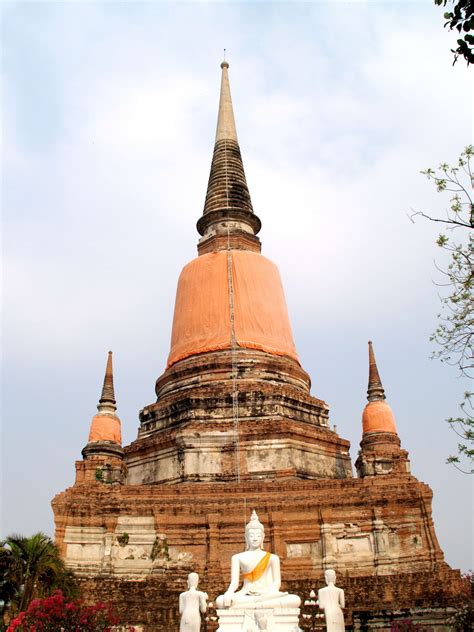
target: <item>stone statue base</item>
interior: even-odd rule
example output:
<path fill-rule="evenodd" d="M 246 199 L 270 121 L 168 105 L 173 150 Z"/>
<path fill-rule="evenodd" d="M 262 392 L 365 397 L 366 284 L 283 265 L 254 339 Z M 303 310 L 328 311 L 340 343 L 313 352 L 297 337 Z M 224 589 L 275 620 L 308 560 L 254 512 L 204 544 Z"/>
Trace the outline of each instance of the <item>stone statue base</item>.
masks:
<path fill-rule="evenodd" d="M 299 623 L 300 608 L 257 608 L 238 608 L 234 607 L 227 609 L 217 609 L 219 625 L 217 632 L 300 632 Z"/>

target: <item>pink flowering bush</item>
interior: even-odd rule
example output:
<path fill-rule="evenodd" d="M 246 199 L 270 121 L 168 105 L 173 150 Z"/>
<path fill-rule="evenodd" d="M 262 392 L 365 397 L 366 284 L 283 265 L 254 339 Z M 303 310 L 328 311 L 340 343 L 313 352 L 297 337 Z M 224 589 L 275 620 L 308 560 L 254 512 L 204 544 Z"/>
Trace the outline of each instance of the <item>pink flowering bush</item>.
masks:
<path fill-rule="evenodd" d="M 109 604 L 99 603 L 91 605 L 87 605 L 78 600 L 68 601 L 59 589 L 48 598 L 33 600 L 26 611 L 22 612 L 12 620 L 6 632 L 109 632 L 117 630 L 120 622 L 118 617 Z M 119 629 L 133 632 L 134 628 L 128 627 Z"/>

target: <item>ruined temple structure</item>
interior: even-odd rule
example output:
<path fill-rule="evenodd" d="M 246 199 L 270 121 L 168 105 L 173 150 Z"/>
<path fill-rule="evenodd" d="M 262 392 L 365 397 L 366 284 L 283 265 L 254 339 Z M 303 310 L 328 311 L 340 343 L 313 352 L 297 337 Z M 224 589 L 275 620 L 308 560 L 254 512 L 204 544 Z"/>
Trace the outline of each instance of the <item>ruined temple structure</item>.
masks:
<path fill-rule="evenodd" d="M 227 61 L 223 63 L 216 139 L 203 215 L 198 219 L 198 256 L 184 267 L 178 282 L 170 351 L 166 368 L 156 382 L 156 399 L 140 411 L 137 439 L 123 448 L 113 385 L 112 357 L 110 353 L 97 415 L 93 417 L 88 441 L 76 466 L 76 483 L 53 499 L 57 542 L 68 566 L 79 578 L 88 599 L 113 600 L 127 622 L 146 632 L 178 630 L 178 593 L 185 589 L 185 579 L 190 570 L 201 574 L 201 587 L 213 599 L 227 586 L 231 554 L 242 549 L 242 529 L 254 507 L 266 529 L 266 546 L 281 557 L 283 588 L 305 598 L 312 588 L 322 587 L 324 569 L 334 568 L 346 593 L 346 629 L 389 629 L 392 619 L 411 618 L 440 631 L 465 588 L 459 573 L 448 567 L 438 544 L 431 515 L 432 491 L 411 474 L 408 453 L 401 447 L 393 414 L 387 403 L 370 342 L 368 403 L 363 412 L 361 448 L 353 472 L 348 443 L 330 428 L 327 403 L 310 393 L 310 378 L 300 364 L 295 348 L 278 268 L 261 254 L 260 221 L 253 209 L 236 132 L 229 85 Z"/>

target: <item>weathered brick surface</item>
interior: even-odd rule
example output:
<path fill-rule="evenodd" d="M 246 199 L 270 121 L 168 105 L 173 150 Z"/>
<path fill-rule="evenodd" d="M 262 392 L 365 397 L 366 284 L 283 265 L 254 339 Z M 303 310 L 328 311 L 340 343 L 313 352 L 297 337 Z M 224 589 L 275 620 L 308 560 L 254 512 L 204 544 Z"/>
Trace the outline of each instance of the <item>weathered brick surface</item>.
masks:
<path fill-rule="evenodd" d="M 256 507 L 266 528 L 266 546 L 281 556 L 285 589 L 305 597 L 311 589 L 323 586 L 324 567 L 334 566 L 338 572 L 338 583 L 346 590 L 348 622 L 352 621 L 352 612 L 361 612 L 364 617 L 376 611 L 418 607 L 444 607 L 456 604 L 465 587 L 458 572 L 452 570 L 444 563 L 431 520 L 431 489 L 409 475 L 354 479 L 302 481 L 290 476 L 272 480 L 217 483 L 126 486 L 96 482 L 77 485 L 57 496 L 53 502 L 59 543 L 64 542 L 65 528 L 100 528 L 113 539 L 117 537 L 117 527 L 121 516 L 150 516 L 157 532 L 165 534 L 168 547 L 192 555 L 183 563 L 168 561 L 158 564 L 153 563 L 141 576 L 119 576 L 113 566 L 103 563 L 76 570 L 80 575 L 84 592 L 90 600 L 110 598 L 131 624 L 143 624 L 147 632 L 178 629 L 176 606 L 178 594 L 183 590 L 187 574 L 193 569 L 201 574 L 201 587 L 213 598 L 224 591 L 228 582 L 231 555 L 243 548 L 244 511 Z M 364 540 L 368 537 L 375 547 L 368 557 L 356 551 L 347 555 L 340 552 L 341 545 Z M 387 556 L 376 550 L 377 530 L 380 524 L 387 526 Z M 301 556 L 294 555 L 295 547 L 301 547 Z M 336 544 L 328 539 L 328 527 Z M 323 549 L 333 545 L 331 552 Z"/>
<path fill-rule="evenodd" d="M 292 470 L 301 478 L 346 478 L 352 476 L 348 442 L 340 437 L 329 427 L 328 408 L 324 401 L 310 395 L 310 377 L 294 359 L 257 350 L 239 348 L 196 355 L 182 360 L 168 368 L 156 383 L 157 401 L 143 408 L 140 414 L 140 427 L 137 439 L 125 448 L 125 458 L 129 471 L 128 482 L 132 484 L 196 481 L 231 481 L 236 475 L 236 450 L 240 449 L 240 474 L 244 477 L 276 476 L 278 472 Z M 237 376 L 237 399 L 233 402 L 234 372 Z M 237 431 L 234 416 L 236 403 L 238 407 Z"/>
<path fill-rule="evenodd" d="M 358 578 L 354 577 L 340 577 L 337 584 L 345 590 L 346 603 L 345 620 L 347 628 L 353 626 L 354 618 L 365 623 L 361 629 L 371 630 L 371 619 L 376 613 L 378 618 L 385 619 L 389 628 L 391 619 L 417 617 L 417 609 L 425 611 L 458 606 L 469 590 L 465 581 L 460 579 L 459 573 L 441 564 L 434 572 L 422 572 L 391 576 Z M 90 600 L 100 599 L 114 603 L 118 608 L 123 619 L 132 624 L 143 626 L 145 632 L 177 632 L 179 628 L 179 617 L 177 609 L 179 593 L 185 589 L 186 571 L 181 571 L 173 577 L 152 575 L 141 581 L 132 581 L 99 576 L 80 580 L 82 592 Z M 323 586 L 322 576 L 310 579 L 286 581 L 282 587 L 306 600 L 311 589 L 317 589 Z M 221 592 L 223 588 L 219 578 L 204 576 L 200 583 L 200 589 L 207 591 L 211 599 Z M 216 630 L 216 624 L 208 623 L 209 632 Z"/>

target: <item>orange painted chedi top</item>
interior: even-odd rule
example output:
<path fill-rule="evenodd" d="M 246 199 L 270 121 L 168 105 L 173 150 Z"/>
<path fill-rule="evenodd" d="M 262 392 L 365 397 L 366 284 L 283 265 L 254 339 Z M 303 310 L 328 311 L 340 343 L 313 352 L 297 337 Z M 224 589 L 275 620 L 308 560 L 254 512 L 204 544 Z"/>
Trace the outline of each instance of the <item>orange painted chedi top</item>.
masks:
<path fill-rule="evenodd" d="M 93 443 L 105 441 L 113 442 L 120 445 L 122 441 L 121 430 L 121 423 L 119 418 L 116 414 L 116 404 L 113 377 L 112 352 L 109 351 L 101 396 L 98 406 L 98 413 L 93 417 L 90 428 L 88 443 Z"/>
<path fill-rule="evenodd" d="M 396 434 L 397 432 L 395 420 L 392 410 L 385 400 L 385 394 L 376 363 L 372 342 L 370 340 L 368 344 L 369 352 L 369 379 L 367 392 L 369 401 L 364 409 L 362 417 L 363 433 L 367 433 L 384 432 Z"/>
<path fill-rule="evenodd" d="M 396 434 L 397 432 L 394 415 L 389 405 L 384 401 L 380 400 L 370 402 L 365 406 L 362 417 L 363 433 L 379 432 L 387 432 Z"/>
<path fill-rule="evenodd" d="M 168 366 L 191 355 L 222 349 L 230 349 L 234 344 L 239 347 L 257 349 L 278 355 L 285 355 L 298 360 L 290 325 L 284 294 L 278 269 L 273 263 L 258 253 L 245 250 L 222 250 L 200 256 L 185 266 L 179 278 L 174 313 L 170 354 L 168 360 Z"/>
<path fill-rule="evenodd" d="M 121 430 L 121 424 L 120 420 L 116 415 L 104 414 L 105 415 L 98 414 L 93 417 L 91 424 L 88 440 L 88 442 L 111 441 L 121 445 L 122 441 Z"/>

